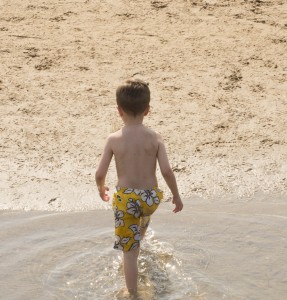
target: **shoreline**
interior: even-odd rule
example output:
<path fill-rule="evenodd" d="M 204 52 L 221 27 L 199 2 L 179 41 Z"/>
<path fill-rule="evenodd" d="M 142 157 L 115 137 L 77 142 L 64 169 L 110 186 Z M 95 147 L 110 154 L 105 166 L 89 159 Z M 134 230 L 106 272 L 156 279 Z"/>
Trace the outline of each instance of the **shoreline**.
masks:
<path fill-rule="evenodd" d="M 53 212 L 58 213 L 78 213 L 102 210 L 112 210 L 111 200 L 107 203 L 101 200 L 97 193 L 97 189 L 93 187 L 89 189 L 89 193 L 79 192 L 74 185 L 74 193 L 67 193 L 68 189 L 62 191 L 62 195 L 56 197 L 46 196 L 47 187 L 42 193 L 37 192 L 34 196 L 30 193 L 12 201 L 1 201 L 0 208 L 0 212 L 30 212 L 49 213 Z M 286 191 L 277 192 L 273 191 L 271 192 L 257 191 L 251 195 L 245 196 L 239 196 L 236 194 L 225 194 L 209 196 L 204 196 L 196 194 L 186 195 L 182 197 L 184 204 L 184 209 L 188 208 L 192 208 L 195 206 L 204 208 L 210 205 L 217 207 L 233 207 L 243 208 L 249 205 L 255 205 L 254 212 L 263 208 L 269 203 L 270 205 L 275 207 L 285 203 L 287 198 Z M 164 191 L 165 195 L 162 205 L 168 205 L 172 208 L 171 199 L 171 195 Z M 43 199 L 45 196 L 47 200 Z"/>

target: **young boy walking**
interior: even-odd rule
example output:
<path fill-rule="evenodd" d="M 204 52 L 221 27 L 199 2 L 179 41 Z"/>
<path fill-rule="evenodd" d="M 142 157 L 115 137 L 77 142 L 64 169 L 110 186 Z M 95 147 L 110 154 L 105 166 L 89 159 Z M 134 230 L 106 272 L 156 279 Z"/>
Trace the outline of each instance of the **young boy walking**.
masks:
<path fill-rule="evenodd" d="M 147 83 L 140 80 L 129 80 L 117 88 L 116 97 L 118 107 L 118 111 L 124 123 L 124 127 L 107 138 L 106 144 L 95 176 L 100 196 L 103 201 L 109 201 L 108 188 L 105 184 L 105 178 L 113 155 L 116 163 L 116 168 L 118 180 L 112 203 L 115 216 L 115 241 L 114 248 L 123 251 L 123 258 L 124 272 L 127 288 L 130 294 L 136 294 L 137 290 L 137 283 L 138 271 L 137 262 L 140 246 L 140 240 L 143 238 L 150 221 L 150 217 L 157 208 L 163 197 L 163 193 L 158 187 L 156 175 L 156 165 L 158 161 L 162 176 L 163 176 L 173 196 L 172 202 L 175 206 L 173 212 L 178 212 L 182 210 L 183 206 L 178 190 L 176 180 L 173 172 L 170 166 L 163 141 L 159 134 L 143 125 L 143 118 L 149 113 L 150 91 Z"/>

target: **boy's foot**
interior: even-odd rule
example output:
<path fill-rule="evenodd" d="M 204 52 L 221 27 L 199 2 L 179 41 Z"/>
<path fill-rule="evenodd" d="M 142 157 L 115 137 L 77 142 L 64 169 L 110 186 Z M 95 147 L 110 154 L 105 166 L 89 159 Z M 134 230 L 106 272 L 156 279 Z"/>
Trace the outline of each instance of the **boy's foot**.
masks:
<path fill-rule="evenodd" d="M 136 300 L 138 299 L 137 295 L 138 296 L 137 290 L 131 289 L 129 289 L 126 291 L 129 298 L 127 299 L 132 300 Z"/>
<path fill-rule="evenodd" d="M 121 300 L 135 300 L 139 299 L 137 297 L 137 291 L 135 290 L 129 290 L 125 288 L 122 289 L 118 292 L 116 296 L 119 297 L 116 299 Z"/>

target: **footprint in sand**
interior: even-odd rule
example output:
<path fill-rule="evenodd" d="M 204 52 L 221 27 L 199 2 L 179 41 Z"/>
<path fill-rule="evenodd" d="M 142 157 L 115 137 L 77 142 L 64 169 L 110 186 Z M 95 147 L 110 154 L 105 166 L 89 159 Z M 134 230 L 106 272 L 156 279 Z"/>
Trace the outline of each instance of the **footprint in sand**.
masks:
<path fill-rule="evenodd" d="M 240 85 L 239 83 L 242 79 L 241 71 L 238 69 L 234 70 L 233 70 L 230 75 L 228 75 L 224 76 L 224 81 L 219 83 L 219 86 L 223 88 L 225 90 L 233 90 L 236 88 L 240 87 Z"/>
<path fill-rule="evenodd" d="M 17 23 L 22 21 L 25 20 L 25 17 L 9 17 L 11 18 L 6 18 L 5 21 L 10 22 Z"/>
<path fill-rule="evenodd" d="M 151 1 L 151 6 L 156 9 L 158 10 L 159 9 L 165 8 L 167 7 L 169 3 L 165 1 Z"/>
<path fill-rule="evenodd" d="M 46 70 L 50 69 L 53 65 L 53 63 L 54 65 L 53 60 L 49 59 L 46 57 L 43 59 L 42 59 L 40 63 L 36 65 L 35 64 L 35 69 L 40 70 Z"/>
<path fill-rule="evenodd" d="M 31 57 L 32 58 L 40 56 L 38 54 L 39 49 L 38 49 L 34 47 L 29 47 L 24 49 L 27 50 L 23 52 L 25 53 L 27 57 Z"/>
<path fill-rule="evenodd" d="M 51 21 L 60 22 L 60 21 L 64 21 L 68 18 L 65 17 L 68 17 L 72 15 L 76 15 L 78 14 L 71 11 L 67 11 L 69 12 L 62 13 L 64 14 L 53 18 L 50 18 Z"/>

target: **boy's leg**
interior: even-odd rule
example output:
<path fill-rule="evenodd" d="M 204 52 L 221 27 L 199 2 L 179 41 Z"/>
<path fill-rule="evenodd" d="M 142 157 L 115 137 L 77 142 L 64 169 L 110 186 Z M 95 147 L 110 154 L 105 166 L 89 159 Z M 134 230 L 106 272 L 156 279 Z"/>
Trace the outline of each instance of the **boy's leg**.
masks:
<path fill-rule="evenodd" d="M 140 228 L 141 228 L 140 232 L 141 236 L 141 240 L 143 240 L 144 237 L 147 229 L 149 225 L 150 221 L 150 216 L 144 216 L 140 218 Z"/>
<path fill-rule="evenodd" d="M 129 293 L 134 294 L 137 292 L 137 288 L 138 270 L 137 261 L 139 253 L 139 246 L 137 249 L 129 251 L 123 253 L 124 259 L 124 271 L 127 289 L 128 289 Z"/>
<path fill-rule="evenodd" d="M 144 237 L 147 229 L 149 227 L 147 226 L 143 228 L 141 228 L 141 239 L 142 241 Z"/>
<path fill-rule="evenodd" d="M 127 288 L 130 294 L 135 294 L 137 291 L 138 269 L 137 261 L 139 255 L 140 247 L 136 248 L 138 249 L 123 252 L 124 262 L 123 260 L 124 267 L 124 271 L 126 283 Z M 145 234 L 150 222 L 150 216 L 140 217 L 140 225 L 141 231 L 140 229 L 141 240 L 144 238 Z"/>

